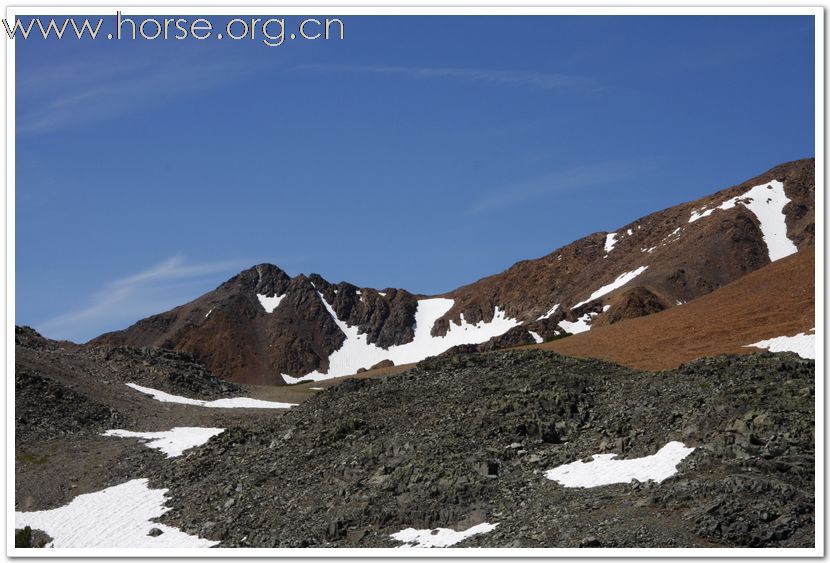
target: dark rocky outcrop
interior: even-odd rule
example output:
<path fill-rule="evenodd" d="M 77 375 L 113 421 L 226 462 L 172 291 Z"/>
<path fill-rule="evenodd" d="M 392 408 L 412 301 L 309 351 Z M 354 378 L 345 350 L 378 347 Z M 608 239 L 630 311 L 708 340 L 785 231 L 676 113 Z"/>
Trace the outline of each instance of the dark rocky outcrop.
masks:
<path fill-rule="evenodd" d="M 463 529 L 485 521 L 499 524 L 495 531 L 468 539 L 462 546 L 513 547 L 733 547 L 811 547 L 814 536 L 814 363 L 791 354 L 761 354 L 700 359 L 673 371 L 646 374 L 597 360 L 580 360 L 540 351 L 510 351 L 426 360 L 405 374 L 378 379 L 350 380 L 332 387 L 271 422 L 230 429 L 190 455 L 157 468 L 151 481 L 170 490 L 172 510 L 161 521 L 230 546 L 267 547 L 351 546 L 386 547 L 397 545 L 388 535 L 407 527 Z M 567 489 L 544 477 L 544 470 L 606 452 L 625 458 L 649 456 L 673 439 L 696 449 L 678 467 L 678 474 L 661 483 L 637 482 L 584 489 Z"/>

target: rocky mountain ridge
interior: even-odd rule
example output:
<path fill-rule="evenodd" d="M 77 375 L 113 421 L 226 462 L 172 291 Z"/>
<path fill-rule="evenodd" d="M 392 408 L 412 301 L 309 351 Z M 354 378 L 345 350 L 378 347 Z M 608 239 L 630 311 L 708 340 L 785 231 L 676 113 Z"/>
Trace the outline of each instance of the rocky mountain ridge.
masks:
<path fill-rule="evenodd" d="M 213 372 L 230 380 L 248 383 L 280 384 L 301 379 L 321 379 L 350 374 L 381 362 L 412 363 L 460 345 L 489 349 L 536 343 L 665 310 L 708 293 L 799 249 L 811 249 L 814 242 L 814 160 L 808 159 L 783 164 L 745 182 L 709 196 L 645 216 L 611 233 L 593 233 L 538 259 L 521 261 L 505 271 L 433 298 L 402 290 L 361 288 L 345 282 L 333 284 L 316 274 L 291 277 L 273 264 L 260 264 L 243 272 L 190 303 L 140 321 L 124 330 L 106 334 L 90 341 L 95 345 L 169 348 L 191 352 Z"/>

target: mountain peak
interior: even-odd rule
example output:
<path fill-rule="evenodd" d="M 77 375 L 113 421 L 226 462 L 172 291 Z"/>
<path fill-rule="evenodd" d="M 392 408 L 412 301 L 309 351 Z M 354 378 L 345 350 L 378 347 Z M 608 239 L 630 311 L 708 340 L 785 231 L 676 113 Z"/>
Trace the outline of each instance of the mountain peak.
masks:
<path fill-rule="evenodd" d="M 458 346 L 484 350 L 535 343 L 679 306 L 713 291 L 788 254 L 814 245 L 814 161 L 802 160 L 778 166 L 737 186 L 636 219 L 617 230 L 594 232 L 539 259 L 520 261 L 507 270 L 436 297 L 416 296 L 406 291 L 360 288 L 346 282 L 332 284 L 316 273 L 291 277 L 275 265 L 266 262 L 245 270 L 213 291 L 183 306 L 139 322 L 123 331 L 98 337 L 93 343 L 176 348 L 195 353 L 214 373 L 245 383 L 280 383 L 306 377 L 318 379 L 349 375 L 384 361 L 409 364 Z"/>

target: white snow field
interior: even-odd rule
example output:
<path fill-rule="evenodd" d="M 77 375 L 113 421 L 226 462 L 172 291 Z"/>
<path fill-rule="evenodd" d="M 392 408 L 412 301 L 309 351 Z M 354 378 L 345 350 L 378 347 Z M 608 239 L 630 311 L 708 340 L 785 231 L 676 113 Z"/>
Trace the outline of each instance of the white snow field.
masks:
<path fill-rule="evenodd" d="M 224 432 L 223 428 L 181 427 L 175 427 L 169 431 L 149 432 L 137 432 L 119 429 L 108 430 L 102 434 L 107 436 L 142 439 L 147 447 L 160 450 L 168 457 L 178 457 L 186 450 L 206 443 L 210 438 Z"/>
<path fill-rule="evenodd" d="M 269 297 L 263 294 L 257 294 L 257 297 L 260 303 L 267 313 L 272 313 L 284 298 L 286 294 L 279 296 L 276 295 Z"/>
<path fill-rule="evenodd" d="M 297 405 L 292 403 L 287 403 L 267 401 L 244 397 L 230 398 L 226 398 L 210 401 L 188 398 L 171 394 L 161 391 L 131 383 L 125 385 L 140 392 L 150 396 L 157 401 L 164 402 L 213 408 L 249 408 L 272 409 L 286 409 Z"/>
<path fill-rule="evenodd" d="M 537 320 L 543 320 L 548 318 L 555 313 L 558 308 L 559 308 L 559 304 L 556 304 L 544 314 L 537 318 Z"/>
<path fill-rule="evenodd" d="M 606 234 L 606 237 L 604 246 L 604 250 L 606 254 L 610 253 L 613 249 L 616 243 L 616 232 L 612 233 Z"/>
<path fill-rule="evenodd" d="M 537 333 L 533 331 L 528 331 L 531 337 L 534 339 L 535 343 L 543 343 L 544 339 Z"/>
<path fill-rule="evenodd" d="M 600 288 L 591 294 L 589 298 L 574 305 L 572 310 L 601 297 L 623 286 L 644 272 L 649 266 L 640 266 L 640 267 L 632 271 L 624 273 L 619 276 L 612 282 Z"/>
<path fill-rule="evenodd" d="M 559 322 L 559 327 L 571 334 L 577 334 L 591 330 L 591 321 L 599 314 L 589 312 L 580 317 L 574 322 L 564 320 Z"/>
<path fill-rule="evenodd" d="M 499 524 L 482 523 L 462 531 L 457 531 L 447 528 L 425 529 L 420 529 L 408 528 L 391 535 L 392 538 L 405 544 L 402 548 L 411 547 L 419 548 L 442 547 L 449 547 L 458 543 L 472 536 L 490 532 L 496 528 Z"/>
<path fill-rule="evenodd" d="M 764 240 L 767 246 L 770 261 L 774 261 L 798 252 L 797 248 L 787 235 L 786 218 L 782 210 L 790 200 L 785 194 L 783 182 L 777 180 L 751 188 L 744 195 L 731 198 L 715 208 L 692 211 L 689 224 L 710 215 L 717 209 L 727 210 L 735 207 L 739 203 L 751 211 L 758 219 Z"/>
<path fill-rule="evenodd" d="M 621 460 L 615 459 L 617 454 L 596 454 L 588 464 L 580 460 L 548 470 L 545 474 L 547 478 L 569 488 L 588 488 L 619 483 L 628 483 L 635 479 L 642 482 L 652 480 L 659 483 L 672 476 L 677 472 L 677 465 L 696 449 L 688 448 L 681 442 L 673 441 L 667 444 L 655 454 L 640 458 Z"/>
<path fill-rule="evenodd" d="M 803 358 L 810 359 L 815 359 L 815 334 L 804 333 L 800 333 L 793 336 L 783 336 L 761 341 L 747 346 L 767 349 L 772 352 L 782 352 L 789 351 L 794 352 Z M 814 328 L 809 332 L 814 332 Z"/>
<path fill-rule="evenodd" d="M 361 368 L 368 368 L 383 360 L 390 359 L 397 365 L 417 362 L 427 357 L 437 355 L 456 345 L 465 344 L 478 344 L 500 335 L 520 324 L 519 320 L 507 318 L 505 313 L 496 305 L 493 319 L 489 322 L 481 321 L 475 324 L 467 323 L 462 314 L 459 325 L 451 321 L 446 336 L 432 336 L 430 333 L 436 321 L 452 308 L 454 300 L 445 298 L 419 299 L 415 316 L 414 339 L 410 342 L 385 349 L 367 341 L 367 334 L 359 334 L 359 327 L 349 325 L 338 318 L 335 312 L 320 293 L 320 298 L 334 321 L 346 337 L 341 347 L 330 355 L 328 373 L 316 371 L 300 377 L 293 377 L 282 373 L 285 383 L 295 383 L 301 380 L 319 381 L 354 374 Z"/>
<path fill-rule="evenodd" d="M 26 526 L 46 532 L 54 540 L 47 547 L 68 548 L 207 548 L 219 543 L 186 534 L 173 527 L 150 521 L 171 509 L 164 506 L 167 489 L 151 489 L 147 487 L 148 479 L 136 479 L 93 493 L 79 495 L 65 506 L 50 510 L 27 512 L 15 512 L 15 528 L 22 528 Z M 163 533 L 155 537 L 147 535 L 152 528 L 159 528 Z"/>

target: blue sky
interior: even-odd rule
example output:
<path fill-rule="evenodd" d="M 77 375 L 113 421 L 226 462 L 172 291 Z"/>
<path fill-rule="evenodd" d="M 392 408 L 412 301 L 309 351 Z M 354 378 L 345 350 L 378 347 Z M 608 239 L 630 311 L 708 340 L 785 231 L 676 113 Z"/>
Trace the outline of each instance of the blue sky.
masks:
<path fill-rule="evenodd" d="M 813 22 L 800 17 L 346 17 L 344 42 L 288 42 L 272 49 L 255 42 L 18 41 L 16 68 L 16 324 L 29 324 L 51 337 L 81 341 L 190 300 L 254 263 L 273 262 L 291 274 L 318 272 L 330 281 L 382 288 L 392 286 L 428 294 L 443 292 L 506 268 L 518 260 L 541 256 L 590 232 L 611 230 L 640 216 L 733 185 L 784 161 L 814 156 Z"/>

